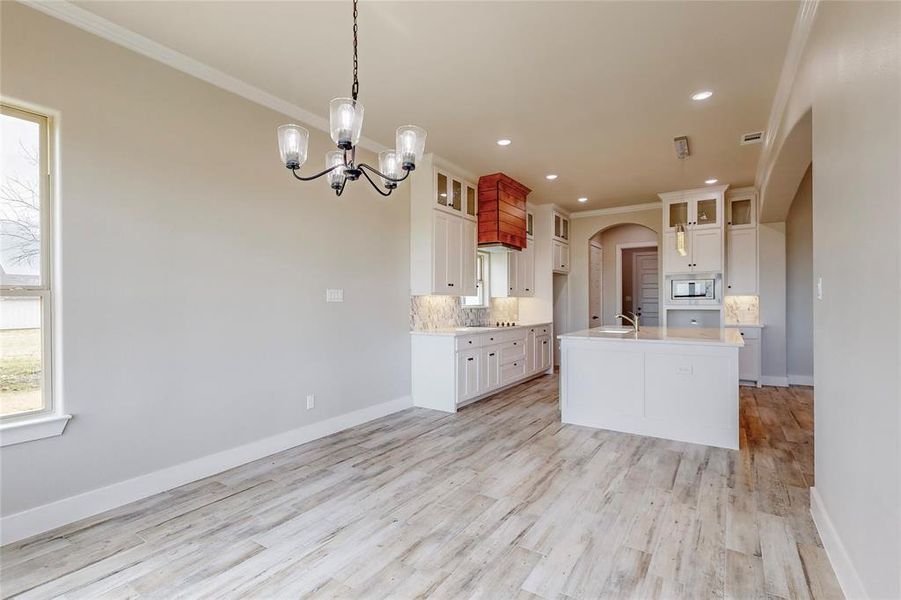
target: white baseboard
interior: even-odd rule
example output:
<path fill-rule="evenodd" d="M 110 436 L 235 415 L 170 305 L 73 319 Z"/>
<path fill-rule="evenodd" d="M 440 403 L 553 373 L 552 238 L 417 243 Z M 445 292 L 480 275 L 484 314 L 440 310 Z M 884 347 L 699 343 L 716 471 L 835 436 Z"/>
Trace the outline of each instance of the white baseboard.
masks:
<path fill-rule="evenodd" d="M 0 544 L 8 544 L 124 505 L 221 472 L 376 419 L 413 406 L 410 395 L 393 400 L 334 417 L 266 438 L 113 484 L 0 518 Z"/>
<path fill-rule="evenodd" d="M 789 383 L 788 381 L 788 377 L 780 376 L 765 376 L 761 376 L 760 381 L 762 385 L 771 386 L 784 387 L 788 387 Z"/>
<path fill-rule="evenodd" d="M 869 597 L 854 567 L 828 514 L 821 498 L 814 486 L 810 490 L 810 511 L 817 530 L 823 543 L 825 550 L 845 597 L 851 600 L 865 599 Z"/>
<path fill-rule="evenodd" d="M 813 376 L 807 375 L 793 375 L 789 374 L 787 378 L 789 385 L 795 385 L 814 386 L 814 380 Z"/>

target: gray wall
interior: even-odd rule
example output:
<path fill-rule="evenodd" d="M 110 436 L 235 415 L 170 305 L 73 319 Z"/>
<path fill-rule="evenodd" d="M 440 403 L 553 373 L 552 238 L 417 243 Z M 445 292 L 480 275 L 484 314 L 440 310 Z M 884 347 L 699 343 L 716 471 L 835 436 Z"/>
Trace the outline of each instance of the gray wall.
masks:
<path fill-rule="evenodd" d="M 786 356 L 786 256 L 785 223 L 761 223 L 758 228 L 759 292 L 760 320 L 765 326 L 761 337 L 762 357 L 761 371 L 764 383 L 770 385 L 787 385 Z"/>
<path fill-rule="evenodd" d="M 787 371 L 791 381 L 802 381 L 813 377 L 813 235 L 812 212 L 812 169 L 808 169 L 800 185 L 790 208 L 786 224 L 786 329 Z"/>
<path fill-rule="evenodd" d="M 823 279 L 823 299 L 814 301 L 815 453 L 815 489 L 830 526 L 831 557 L 841 562 L 841 575 L 849 591 L 876 598 L 901 598 L 901 388 L 899 384 L 901 321 L 901 177 L 901 64 L 901 3 L 827 2 L 818 5 L 813 28 L 781 120 L 769 133 L 778 149 L 800 121 L 812 110 L 813 277 Z M 857 318 L 853 315 L 868 305 L 876 318 Z M 765 159 L 760 172 L 767 173 L 776 154 Z M 764 199 L 768 194 L 766 181 L 760 181 Z"/>
<path fill-rule="evenodd" d="M 63 368 L 62 396 L 74 418 L 62 436 L 3 448 L 0 455 L 3 478 L 2 511 L 6 515 L 253 441 L 357 409 L 407 396 L 410 392 L 409 305 L 409 199 L 406 185 L 387 201 L 359 182 L 338 200 L 323 181 L 299 184 L 278 162 L 275 129 L 288 118 L 15 3 L 2 2 L 2 94 L 60 110 L 60 279 Z M 312 130 L 309 171 L 319 168 L 331 143 L 325 134 Z M 345 288 L 344 304 L 325 304 L 325 287 Z M 305 410 L 305 394 L 316 393 L 316 409 Z M 266 308 L 248 313 L 248 304 Z"/>

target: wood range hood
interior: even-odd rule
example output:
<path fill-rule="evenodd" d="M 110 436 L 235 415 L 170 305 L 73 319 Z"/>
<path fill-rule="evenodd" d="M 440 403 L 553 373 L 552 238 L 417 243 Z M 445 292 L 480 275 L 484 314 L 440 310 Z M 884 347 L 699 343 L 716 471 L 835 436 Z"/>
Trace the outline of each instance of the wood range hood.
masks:
<path fill-rule="evenodd" d="M 503 249 L 522 250 L 527 246 L 526 227 L 526 199 L 531 190 L 503 173 L 496 173 L 480 177 L 478 184 L 478 198 L 479 202 L 478 219 L 478 244 L 480 249 Z"/>

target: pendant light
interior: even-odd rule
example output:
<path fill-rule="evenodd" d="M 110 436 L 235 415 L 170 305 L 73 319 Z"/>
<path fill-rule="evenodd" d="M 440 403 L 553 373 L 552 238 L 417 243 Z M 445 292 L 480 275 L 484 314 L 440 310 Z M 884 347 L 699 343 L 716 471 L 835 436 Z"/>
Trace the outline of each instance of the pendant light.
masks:
<path fill-rule="evenodd" d="M 342 194 L 348 181 L 355 181 L 362 175 L 382 196 L 389 196 L 398 183 L 406 179 L 423 157 L 427 132 L 416 125 L 401 126 L 396 130 L 395 150 L 382 152 L 378 154 L 379 167 L 376 169 L 364 163 L 355 163 L 356 148 L 361 137 L 364 109 L 358 98 L 359 89 L 357 48 L 358 44 L 357 0 L 353 0 L 353 81 L 350 98 L 334 98 L 329 106 L 330 136 L 338 149 L 326 153 L 324 170 L 309 177 L 301 176 L 298 172 L 307 159 L 310 131 L 296 124 L 281 125 L 277 131 L 278 145 L 282 163 L 290 170 L 297 180 L 310 181 L 326 175 L 330 186 L 338 196 Z M 369 174 L 380 180 L 381 187 Z"/>

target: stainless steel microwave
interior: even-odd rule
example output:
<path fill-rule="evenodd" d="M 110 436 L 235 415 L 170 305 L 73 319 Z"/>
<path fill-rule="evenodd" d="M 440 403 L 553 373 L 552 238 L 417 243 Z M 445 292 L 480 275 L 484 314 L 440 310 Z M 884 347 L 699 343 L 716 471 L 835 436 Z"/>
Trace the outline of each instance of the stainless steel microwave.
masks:
<path fill-rule="evenodd" d="M 721 274 L 716 275 L 687 278 L 671 277 L 667 278 L 669 298 L 669 304 L 685 304 L 689 305 L 706 304 L 721 304 Z"/>

